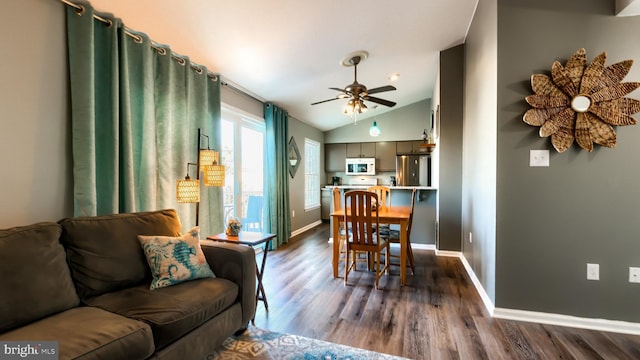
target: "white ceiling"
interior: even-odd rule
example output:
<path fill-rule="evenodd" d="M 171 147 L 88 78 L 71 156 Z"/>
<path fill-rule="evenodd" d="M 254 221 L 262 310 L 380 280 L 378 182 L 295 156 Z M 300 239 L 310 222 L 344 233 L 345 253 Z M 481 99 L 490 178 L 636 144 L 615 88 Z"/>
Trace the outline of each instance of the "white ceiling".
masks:
<path fill-rule="evenodd" d="M 436 76 L 439 51 L 463 43 L 478 0 L 402 0 L 393 2 L 386 0 L 355 1 L 351 0 L 182 0 L 89 0 L 96 10 L 111 13 L 122 19 L 127 27 L 147 34 L 156 42 L 169 45 L 178 54 L 189 56 L 192 61 L 222 75 L 224 80 L 263 100 L 270 101 L 284 108 L 294 117 L 325 131 L 353 121 L 341 112 L 346 100 L 338 100 L 312 106 L 312 102 L 333 98 L 338 94 L 328 87 L 343 88 L 353 82 L 353 68 L 339 65 L 345 55 L 360 50 L 369 51 L 369 57 L 358 66 L 358 81 L 370 88 L 391 84 L 398 90 L 374 95 L 398 103 L 397 108 L 431 97 Z M 385 106 L 366 103 L 370 110 L 358 119 L 390 111 Z M 400 73 L 400 79 L 392 84 L 388 78 L 393 73 Z"/>

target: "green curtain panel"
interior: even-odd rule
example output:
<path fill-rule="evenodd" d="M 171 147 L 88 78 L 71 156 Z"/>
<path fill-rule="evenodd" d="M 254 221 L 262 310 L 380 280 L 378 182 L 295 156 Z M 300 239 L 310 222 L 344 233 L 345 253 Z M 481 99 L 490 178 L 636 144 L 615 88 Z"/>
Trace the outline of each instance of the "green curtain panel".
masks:
<path fill-rule="evenodd" d="M 284 110 L 272 104 L 268 103 L 264 105 L 264 114 L 266 129 L 266 164 L 265 168 L 266 172 L 265 177 L 267 179 L 266 192 L 267 205 L 265 209 L 266 227 L 266 231 L 277 235 L 276 241 L 272 241 L 272 248 L 276 248 L 288 241 L 291 231 L 289 196 L 288 153 L 288 113 Z"/>
<path fill-rule="evenodd" d="M 220 149 L 220 82 L 217 76 L 208 74 L 207 69 L 171 52 L 170 48 L 152 43 L 145 34 L 126 31 L 120 20 L 108 14 L 99 14 L 100 18 L 111 20 L 111 26 L 94 18 L 94 11 L 88 3 L 81 3 L 85 10 L 79 15 L 73 7 L 67 7 L 67 16 L 72 115 L 72 142 L 75 216 L 85 216 L 173 208 L 179 212 L 185 230 L 195 225 L 196 204 L 178 204 L 176 198 L 176 180 L 185 178 L 188 162 L 196 163 L 198 146 L 197 129 L 209 136 L 211 148 Z M 222 189 L 201 186 L 200 223 L 202 234 L 213 234 L 223 230 L 222 202 Z M 193 166 L 189 168 L 190 178 L 196 178 L 198 170 Z"/>

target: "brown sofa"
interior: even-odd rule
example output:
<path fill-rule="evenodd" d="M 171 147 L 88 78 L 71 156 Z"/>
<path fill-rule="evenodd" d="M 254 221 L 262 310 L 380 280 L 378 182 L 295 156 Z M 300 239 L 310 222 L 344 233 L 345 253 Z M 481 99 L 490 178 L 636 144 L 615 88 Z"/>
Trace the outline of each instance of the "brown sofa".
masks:
<path fill-rule="evenodd" d="M 202 249 L 215 277 L 193 280 L 154 290 L 148 290 L 152 275 L 136 235 L 180 236 L 181 223 L 174 209 L 159 211 L 64 219 L 57 223 L 47 222 L 0 230 L 0 304 L 0 341 L 58 341 L 60 359 L 203 359 L 229 336 L 246 328 L 255 311 L 255 253 L 250 247 L 201 241 Z"/>

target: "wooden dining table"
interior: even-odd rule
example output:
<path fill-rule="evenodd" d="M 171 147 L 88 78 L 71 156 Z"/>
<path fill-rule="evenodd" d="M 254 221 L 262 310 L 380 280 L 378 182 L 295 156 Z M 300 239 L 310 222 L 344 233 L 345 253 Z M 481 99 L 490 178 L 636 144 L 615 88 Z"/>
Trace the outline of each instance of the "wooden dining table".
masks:
<path fill-rule="evenodd" d="M 378 210 L 379 223 L 384 224 L 396 224 L 400 226 L 400 275 L 401 285 L 405 285 L 406 278 L 407 252 L 408 241 L 406 229 L 411 210 L 409 206 L 389 206 Z M 338 278 L 338 271 L 340 251 L 339 241 L 340 237 L 340 223 L 344 223 L 345 209 L 340 209 L 331 213 L 332 221 L 333 254 L 332 261 L 334 278 Z"/>

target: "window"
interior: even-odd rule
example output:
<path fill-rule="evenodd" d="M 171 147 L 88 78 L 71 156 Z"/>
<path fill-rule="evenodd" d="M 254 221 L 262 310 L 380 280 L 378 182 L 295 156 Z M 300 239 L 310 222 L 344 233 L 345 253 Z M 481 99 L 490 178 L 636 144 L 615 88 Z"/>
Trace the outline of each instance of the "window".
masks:
<path fill-rule="evenodd" d="M 305 138 L 305 197 L 305 210 L 311 210 L 320 207 L 320 143 L 313 140 Z"/>
<path fill-rule="evenodd" d="M 222 137 L 221 161 L 225 166 L 225 184 L 223 191 L 225 225 L 230 217 L 236 217 L 242 221 L 242 231 L 263 231 L 263 209 L 264 169 L 264 149 L 265 125 L 264 120 L 223 104 L 221 125 Z"/>

